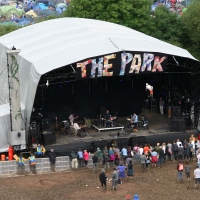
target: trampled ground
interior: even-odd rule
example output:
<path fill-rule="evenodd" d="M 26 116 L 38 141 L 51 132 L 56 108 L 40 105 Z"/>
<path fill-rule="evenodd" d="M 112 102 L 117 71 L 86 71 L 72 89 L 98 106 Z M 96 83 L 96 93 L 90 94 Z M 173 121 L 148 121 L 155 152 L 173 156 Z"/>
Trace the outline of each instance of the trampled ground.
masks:
<path fill-rule="evenodd" d="M 134 168 L 135 175 L 132 179 L 124 180 L 122 184 L 118 186 L 118 191 L 111 191 L 111 183 L 108 183 L 108 191 L 102 191 L 98 177 L 100 170 L 96 175 L 92 169 L 91 169 L 45 174 L 31 175 L 11 177 L 6 177 L 0 178 L 1 182 L 0 189 L 0 200 L 30 200 L 34 199 L 43 200 L 58 200 L 62 199 L 69 200 L 113 200 L 117 199 L 122 200 L 126 199 L 126 195 L 130 193 L 131 199 L 136 192 L 142 200 L 154 200 L 158 199 L 167 200 L 176 200 L 180 199 L 185 200 L 187 199 L 200 200 L 200 186 L 198 190 L 188 190 L 188 188 L 194 189 L 194 184 L 193 171 L 195 167 L 195 161 L 191 162 L 190 165 L 192 169 L 191 174 L 192 178 L 191 182 L 185 180 L 184 183 L 178 184 L 177 181 L 177 173 L 176 166 L 177 162 L 169 161 L 160 168 L 151 168 L 145 173 L 140 172 L 140 165 L 135 165 Z M 106 174 L 110 179 L 112 172 L 111 168 Z"/>

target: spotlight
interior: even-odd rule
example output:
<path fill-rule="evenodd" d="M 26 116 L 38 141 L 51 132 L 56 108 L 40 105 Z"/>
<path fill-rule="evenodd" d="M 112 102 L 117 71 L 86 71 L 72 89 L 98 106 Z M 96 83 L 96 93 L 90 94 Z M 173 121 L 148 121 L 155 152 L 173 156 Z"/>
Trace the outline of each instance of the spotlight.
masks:
<path fill-rule="evenodd" d="M 49 80 L 47 80 L 46 85 L 48 88 L 49 84 Z"/>

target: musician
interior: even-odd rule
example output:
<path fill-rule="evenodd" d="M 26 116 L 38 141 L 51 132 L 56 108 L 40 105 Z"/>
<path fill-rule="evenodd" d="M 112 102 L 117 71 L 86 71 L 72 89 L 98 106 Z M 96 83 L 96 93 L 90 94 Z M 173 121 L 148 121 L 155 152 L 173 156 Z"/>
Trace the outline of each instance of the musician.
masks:
<path fill-rule="evenodd" d="M 72 126 L 74 121 L 74 120 L 78 118 L 78 116 L 76 117 L 75 118 L 73 112 L 71 115 L 70 113 L 69 119 Z"/>
<path fill-rule="evenodd" d="M 105 117 L 107 120 L 111 118 L 111 113 L 110 115 L 109 110 L 107 110 L 105 116 Z"/>
<path fill-rule="evenodd" d="M 135 112 L 131 118 L 131 122 L 133 123 L 137 123 L 138 121 L 138 117 Z"/>

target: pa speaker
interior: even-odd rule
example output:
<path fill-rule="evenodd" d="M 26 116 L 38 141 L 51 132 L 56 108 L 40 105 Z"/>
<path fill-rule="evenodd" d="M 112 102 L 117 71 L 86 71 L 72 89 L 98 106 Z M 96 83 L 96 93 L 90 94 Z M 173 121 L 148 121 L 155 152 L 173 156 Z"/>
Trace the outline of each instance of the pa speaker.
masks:
<path fill-rule="evenodd" d="M 51 129 L 50 128 L 50 120 L 48 119 L 42 119 L 42 120 L 41 124 L 42 128 L 43 131 Z"/>
<path fill-rule="evenodd" d="M 180 132 L 185 132 L 186 128 L 186 123 L 184 119 L 175 119 L 171 120 L 171 131 Z"/>
<path fill-rule="evenodd" d="M 172 119 L 181 119 L 181 108 L 178 106 L 173 106 L 172 109 Z"/>

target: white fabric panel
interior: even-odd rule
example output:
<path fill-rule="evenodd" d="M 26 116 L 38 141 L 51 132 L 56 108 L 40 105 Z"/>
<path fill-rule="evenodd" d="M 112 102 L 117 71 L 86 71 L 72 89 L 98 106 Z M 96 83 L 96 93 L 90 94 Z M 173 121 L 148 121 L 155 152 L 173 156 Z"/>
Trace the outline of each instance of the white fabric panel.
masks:
<path fill-rule="evenodd" d="M 10 107 L 8 103 L 7 104 L 1 105 L 0 106 L 0 138 L 1 136 L 0 145 L 0 152 L 5 152 L 5 150 L 8 146 L 8 134 L 10 131 Z M 21 103 L 22 116 L 24 119 L 24 112 L 25 108 L 24 104 Z M 22 128 L 25 128 L 25 125 L 23 119 L 22 122 Z"/>

